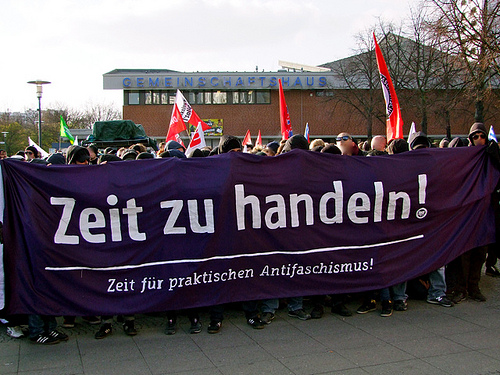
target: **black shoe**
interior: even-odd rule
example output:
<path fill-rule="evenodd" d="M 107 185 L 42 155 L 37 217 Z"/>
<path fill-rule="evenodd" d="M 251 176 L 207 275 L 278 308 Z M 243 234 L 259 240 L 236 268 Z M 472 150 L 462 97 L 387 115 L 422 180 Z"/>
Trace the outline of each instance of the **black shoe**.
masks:
<path fill-rule="evenodd" d="M 207 331 L 209 334 L 213 334 L 217 333 L 221 330 L 222 324 L 222 322 L 220 321 L 212 320 L 209 325 Z"/>
<path fill-rule="evenodd" d="M 403 300 L 396 300 L 393 307 L 394 311 L 407 311 L 408 307 L 407 302 Z"/>
<path fill-rule="evenodd" d="M 95 335 L 95 339 L 102 339 L 112 334 L 112 326 L 110 323 L 106 323 L 102 325 L 99 330 Z"/>
<path fill-rule="evenodd" d="M 390 301 L 382 301 L 382 310 L 380 316 L 383 317 L 389 317 L 391 316 L 393 312 L 392 301 L 388 300 Z"/>
<path fill-rule="evenodd" d="M 264 328 L 266 324 L 258 317 L 254 317 L 247 319 L 247 323 L 255 329 L 262 329 Z"/>
<path fill-rule="evenodd" d="M 359 314 L 363 314 L 371 312 L 376 310 L 376 301 L 374 300 L 372 300 L 368 302 L 364 302 L 357 310 L 358 315 Z"/>
<path fill-rule="evenodd" d="M 275 317 L 275 314 L 274 314 L 270 312 L 263 312 L 262 315 L 261 320 L 266 324 L 270 324 Z"/>
<path fill-rule="evenodd" d="M 48 335 L 42 334 L 44 335 L 39 335 L 30 339 L 32 343 L 43 345 L 51 345 L 60 343 L 60 340 L 54 337 L 52 337 Z"/>
<path fill-rule="evenodd" d="M 176 321 L 172 319 L 170 319 L 167 321 L 167 325 L 164 332 L 167 335 L 174 335 L 176 332 Z"/>
<path fill-rule="evenodd" d="M 73 316 L 71 317 L 64 317 L 64 321 L 63 322 L 62 327 L 67 328 L 74 328 L 75 326 L 75 317 Z"/>
<path fill-rule="evenodd" d="M 493 267 L 487 267 L 486 270 L 485 274 L 489 276 L 496 277 L 500 277 L 500 270 L 495 266 L 491 266 Z"/>
<path fill-rule="evenodd" d="M 311 314 L 310 314 L 312 319 L 318 319 L 322 318 L 322 317 L 324 313 L 324 309 L 322 305 L 316 305 L 311 312 Z"/>
<path fill-rule="evenodd" d="M 455 291 L 451 294 L 450 299 L 454 304 L 457 304 L 461 302 L 467 298 L 465 297 L 467 297 L 465 293 L 460 291 Z"/>
<path fill-rule="evenodd" d="M 453 302 L 449 300 L 446 296 L 443 296 L 439 297 L 431 299 L 427 299 L 427 302 L 431 304 L 434 304 L 439 305 L 445 307 L 451 307 L 453 306 Z"/>
<path fill-rule="evenodd" d="M 102 321 L 100 317 L 96 316 L 85 316 L 81 318 L 91 325 L 96 325 L 101 324 Z"/>
<path fill-rule="evenodd" d="M 302 309 L 296 309 L 298 310 L 290 311 L 288 312 L 288 316 L 297 318 L 304 321 L 311 319 L 311 315 L 307 313 Z"/>
<path fill-rule="evenodd" d="M 200 320 L 198 319 L 194 319 L 191 321 L 191 325 L 189 331 L 190 334 L 197 334 L 201 332 L 202 328 L 202 324 Z"/>
<path fill-rule="evenodd" d="M 137 335 L 137 331 L 135 328 L 134 320 L 129 320 L 124 322 L 123 327 L 125 333 L 130 336 L 133 336 Z"/>
<path fill-rule="evenodd" d="M 478 291 L 473 292 L 468 294 L 469 298 L 475 301 L 480 302 L 484 302 L 487 300 L 485 296 L 478 290 Z"/>
<path fill-rule="evenodd" d="M 56 330 L 52 330 L 48 335 L 50 337 L 52 337 L 59 340 L 60 341 L 68 341 L 69 337 L 65 334 Z"/>
<path fill-rule="evenodd" d="M 331 311 L 331 312 L 337 314 L 341 316 L 347 317 L 352 316 L 352 314 L 350 310 L 342 303 L 332 306 Z"/>

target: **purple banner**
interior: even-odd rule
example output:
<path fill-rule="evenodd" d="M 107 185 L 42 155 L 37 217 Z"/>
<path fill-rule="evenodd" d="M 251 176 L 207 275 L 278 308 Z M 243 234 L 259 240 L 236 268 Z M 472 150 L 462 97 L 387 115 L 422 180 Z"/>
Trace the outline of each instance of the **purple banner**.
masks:
<path fill-rule="evenodd" d="M 4 232 L 4 250 L 7 310 L 12 313 L 37 313 L 51 315 L 104 315 L 161 311 L 248 300 L 365 291 L 393 285 L 439 268 L 469 249 L 494 242 L 494 222 L 490 198 L 500 176 L 481 147 L 419 150 L 399 155 L 363 158 L 295 151 L 274 158 L 235 153 L 206 158 L 146 160 L 112 163 L 96 166 L 43 166 L 8 160 L 2 162 L 5 197 Z"/>

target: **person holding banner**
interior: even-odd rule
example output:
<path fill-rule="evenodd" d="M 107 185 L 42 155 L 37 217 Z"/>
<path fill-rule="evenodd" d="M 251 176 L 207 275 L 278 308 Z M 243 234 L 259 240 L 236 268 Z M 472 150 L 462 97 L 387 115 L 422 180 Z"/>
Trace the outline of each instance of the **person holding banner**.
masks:
<path fill-rule="evenodd" d="M 430 286 L 428 292 L 427 299 L 427 303 L 439 305 L 448 308 L 453 306 L 453 302 L 447 298 L 446 293 L 445 268 L 444 266 L 429 273 L 429 280 Z M 414 150 L 431 147 L 431 143 L 426 134 L 422 132 L 417 132 L 410 135 L 408 142 L 411 150 Z"/>
<path fill-rule="evenodd" d="M 456 276 L 457 284 L 453 291 L 452 300 L 457 304 L 468 297 L 475 301 L 482 302 L 486 301 L 486 297 L 480 292 L 479 284 L 482 266 L 485 263 L 488 246 L 481 246 L 468 251 L 460 256 L 462 266 L 458 268 Z M 496 143 L 491 140 L 489 145 L 487 139 L 487 131 L 485 125 L 477 122 L 471 126 L 468 137 L 469 141 L 469 146 L 484 146 L 488 145 L 487 151 L 491 158 L 494 165 L 499 166 L 498 147 Z M 494 203 L 498 204 L 498 199 Z"/>
<path fill-rule="evenodd" d="M 265 327 L 265 323 L 260 318 L 258 306 L 258 301 L 246 301 L 241 303 L 248 325 L 255 329 L 261 329 Z M 219 145 L 215 150 L 214 148 L 212 155 L 217 154 L 233 152 L 242 152 L 242 146 L 241 142 L 237 137 L 230 135 L 224 135 L 220 140 Z M 218 333 L 222 327 L 223 316 L 224 312 L 224 305 L 210 306 L 210 322 L 207 331 L 211 334 Z"/>

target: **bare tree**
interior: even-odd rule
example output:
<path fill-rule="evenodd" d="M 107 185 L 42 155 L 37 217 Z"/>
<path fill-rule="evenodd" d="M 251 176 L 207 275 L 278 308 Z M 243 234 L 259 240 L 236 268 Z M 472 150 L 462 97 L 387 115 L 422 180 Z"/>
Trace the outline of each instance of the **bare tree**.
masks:
<path fill-rule="evenodd" d="M 499 52 L 500 20 L 500 0 L 422 0 L 431 12 L 430 23 L 441 45 L 456 58 L 456 64 L 462 66 L 462 78 L 466 86 L 467 92 L 474 102 L 475 108 L 475 120 L 483 122 L 485 117 L 484 106 L 485 102 L 491 93 L 491 84 L 497 80 L 500 72 L 499 65 L 500 61 L 498 56 Z"/>
<path fill-rule="evenodd" d="M 366 120 L 366 133 L 368 137 L 372 137 L 374 122 L 379 121 L 385 124 L 385 117 L 383 99 L 380 86 L 380 79 L 374 50 L 373 29 L 355 35 L 357 46 L 354 55 L 350 57 L 330 63 L 321 66 L 330 68 L 335 75 L 339 84 L 344 90 L 336 90 L 335 95 L 330 100 L 337 103 L 345 103 L 350 106 Z"/>
<path fill-rule="evenodd" d="M 94 122 L 99 121 L 103 121 L 118 120 L 122 118 L 121 111 L 115 108 L 113 104 L 97 103 L 89 102 L 85 107 L 82 118 L 86 124 L 86 127 L 90 128 Z"/>

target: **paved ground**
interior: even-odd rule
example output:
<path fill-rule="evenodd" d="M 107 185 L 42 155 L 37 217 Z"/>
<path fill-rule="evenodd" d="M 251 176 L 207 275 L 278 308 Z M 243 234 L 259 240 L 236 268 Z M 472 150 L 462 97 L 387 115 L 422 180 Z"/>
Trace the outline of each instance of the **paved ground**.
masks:
<path fill-rule="evenodd" d="M 199 335 L 188 335 L 189 320 L 183 315 L 180 319 L 180 328 L 176 335 L 166 336 L 163 332 L 166 319 L 162 316 L 137 316 L 136 324 L 140 334 L 132 338 L 124 334 L 119 323 L 114 322 L 114 334 L 103 340 L 95 340 L 93 335 L 97 328 L 78 320 L 75 329 L 60 329 L 70 335 L 70 341 L 53 346 L 34 345 L 26 339 L 12 339 L 5 334 L 5 327 L 0 327 L 0 374 L 246 374 L 455 374 L 500 374 L 500 279 L 482 277 L 482 288 L 489 301 L 483 303 L 465 301 L 451 309 L 428 304 L 423 301 L 409 301 L 409 311 L 395 312 L 392 317 L 382 318 L 377 312 L 345 318 L 328 313 L 320 320 L 301 321 L 287 316 L 286 311 L 280 310 L 274 322 L 262 330 L 254 330 L 246 324 L 242 312 L 229 309 L 220 334 L 210 335 L 206 332 L 208 315 L 202 314 L 204 329 Z M 354 310 L 359 304 L 359 300 L 354 300 L 348 305 Z"/>

